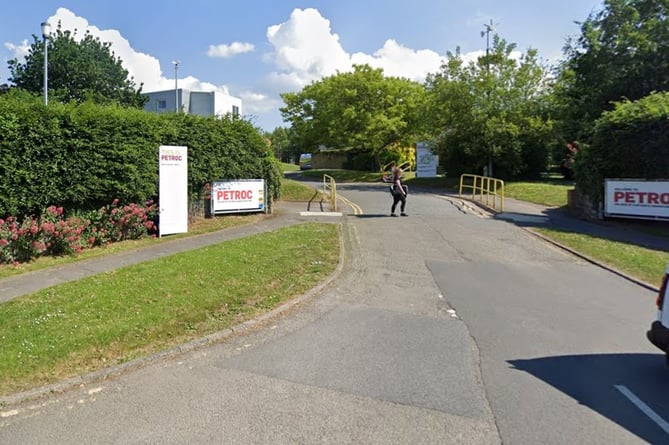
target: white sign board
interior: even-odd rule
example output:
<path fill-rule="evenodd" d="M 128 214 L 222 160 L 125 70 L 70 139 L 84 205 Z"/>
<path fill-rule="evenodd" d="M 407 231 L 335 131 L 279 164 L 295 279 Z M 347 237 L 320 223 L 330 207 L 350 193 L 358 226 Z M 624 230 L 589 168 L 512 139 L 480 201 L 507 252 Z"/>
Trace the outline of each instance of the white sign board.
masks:
<path fill-rule="evenodd" d="M 669 219 L 669 181 L 661 181 L 625 180 L 611 179 L 605 179 L 605 216 L 651 219 Z"/>
<path fill-rule="evenodd" d="M 437 175 L 438 156 L 433 153 L 426 143 L 422 142 L 416 144 L 416 177 L 436 177 Z"/>
<path fill-rule="evenodd" d="M 243 212 L 266 211 L 266 191 L 264 179 L 250 179 L 246 180 L 234 180 L 213 182 L 211 190 L 211 206 L 212 214 Z"/>
<path fill-rule="evenodd" d="M 168 234 L 183 233 L 188 232 L 188 177 L 187 146 L 160 146 L 159 151 L 159 232 L 160 236 Z"/>

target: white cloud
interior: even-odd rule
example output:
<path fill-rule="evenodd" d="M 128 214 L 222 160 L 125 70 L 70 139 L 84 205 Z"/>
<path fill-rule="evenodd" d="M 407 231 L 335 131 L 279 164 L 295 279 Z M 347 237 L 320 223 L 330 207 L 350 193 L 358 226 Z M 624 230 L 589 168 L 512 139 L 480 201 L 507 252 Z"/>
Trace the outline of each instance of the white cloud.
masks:
<path fill-rule="evenodd" d="M 258 113 L 262 114 L 276 110 L 283 105 L 280 99 L 274 98 L 267 95 L 250 91 L 246 91 L 239 94 L 243 102 L 245 111 L 249 114 L 254 114 Z"/>
<path fill-rule="evenodd" d="M 267 37 L 274 49 L 271 59 L 282 73 L 273 73 L 272 76 L 283 83 L 303 86 L 313 81 L 340 71 L 347 71 L 351 69 L 351 61 L 349 56 L 342 47 L 339 41 L 339 36 L 331 32 L 330 21 L 322 17 L 316 9 L 309 8 L 304 10 L 295 9 L 287 22 L 269 27 L 267 31 Z"/>
<path fill-rule="evenodd" d="M 235 56 L 235 55 L 254 51 L 255 47 L 253 44 L 250 43 L 234 42 L 229 45 L 225 44 L 215 45 L 210 45 L 207 54 L 209 57 L 228 58 Z"/>
<path fill-rule="evenodd" d="M 13 58 L 21 59 L 28 55 L 31 45 L 29 44 L 27 38 L 18 45 L 14 44 L 10 42 L 5 42 L 3 46 L 13 53 Z"/>
<path fill-rule="evenodd" d="M 351 57 L 353 64 L 368 64 L 373 67 L 378 68 L 382 68 L 385 74 L 390 76 L 401 77 L 421 82 L 425 80 L 427 74 L 437 72 L 440 68 L 443 57 L 431 50 L 426 49 L 420 50 L 415 50 L 407 48 L 397 43 L 395 40 L 390 39 L 385 42 L 384 47 L 376 51 L 372 56 L 362 53 L 356 53 Z"/>
<path fill-rule="evenodd" d="M 139 52 L 132 48 L 128 40 L 123 37 L 119 31 L 112 29 L 102 30 L 91 24 L 85 18 L 77 16 L 71 11 L 65 8 L 60 8 L 48 20 L 54 30 L 60 23 L 63 30 L 69 30 L 76 33 L 74 38 L 82 39 L 88 30 L 94 37 L 98 37 L 102 42 L 110 42 L 115 56 L 120 58 L 124 67 L 134 79 L 137 86 L 143 84 L 143 91 L 147 92 L 174 88 L 174 79 L 171 75 L 165 76 L 161 70 L 159 60 L 151 55 Z M 216 91 L 229 94 L 227 87 L 216 85 L 215 85 L 190 76 L 178 79 L 178 86 L 182 88 L 205 91 Z"/>

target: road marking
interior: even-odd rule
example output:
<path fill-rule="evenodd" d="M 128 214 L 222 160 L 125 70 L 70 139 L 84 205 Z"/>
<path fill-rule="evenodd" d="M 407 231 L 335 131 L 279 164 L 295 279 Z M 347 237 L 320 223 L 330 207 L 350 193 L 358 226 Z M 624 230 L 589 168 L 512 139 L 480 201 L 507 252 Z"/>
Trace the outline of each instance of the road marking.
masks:
<path fill-rule="evenodd" d="M 669 434 L 669 423 L 666 421 L 640 399 L 626 387 L 623 385 L 614 385 L 616 389 L 617 389 L 625 396 L 634 404 L 647 416 L 657 424 L 665 433 Z"/>
<path fill-rule="evenodd" d="M 354 215 L 361 215 L 364 213 L 363 212 L 362 208 L 345 197 L 339 194 L 338 198 L 348 205 L 353 209 Z"/>

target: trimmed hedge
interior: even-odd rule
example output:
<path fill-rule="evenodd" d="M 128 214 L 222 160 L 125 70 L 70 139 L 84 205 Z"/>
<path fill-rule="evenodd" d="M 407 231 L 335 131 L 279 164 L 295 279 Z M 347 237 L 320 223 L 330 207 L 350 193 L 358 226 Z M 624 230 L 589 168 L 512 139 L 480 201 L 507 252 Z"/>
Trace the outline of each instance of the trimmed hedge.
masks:
<path fill-rule="evenodd" d="M 605 178 L 669 179 L 669 92 L 652 94 L 637 101 L 628 101 L 616 104 L 615 109 L 602 115 L 596 123 L 591 146 L 582 148 L 575 160 L 576 187 L 592 199 L 595 204 L 603 200 L 603 188 Z"/>
<path fill-rule="evenodd" d="M 192 200 L 200 199 L 205 184 L 213 180 L 250 178 L 267 180 L 269 202 L 278 198 L 280 189 L 280 168 L 259 130 L 249 122 L 238 118 L 215 119 L 181 114 L 157 115 L 140 110 L 86 103 L 80 105 L 53 103 L 46 108 L 37 97 L 14 90 L 0 98 L 0 217 L 33 215 L 52 205 L 65 208 L 68 212 L 100 208 L 115 198 L 124 203 L 141 203 L 158 198 L 158 150 L 160 145 L 183 145 L 189 148 L 188 194 Z"/>

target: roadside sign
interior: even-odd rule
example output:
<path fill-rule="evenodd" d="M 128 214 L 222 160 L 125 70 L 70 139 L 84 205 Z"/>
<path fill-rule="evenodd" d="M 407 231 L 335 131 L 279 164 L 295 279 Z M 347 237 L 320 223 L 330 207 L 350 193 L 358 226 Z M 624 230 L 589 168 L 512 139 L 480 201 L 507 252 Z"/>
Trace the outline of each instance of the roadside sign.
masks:
<path fill-rule="evenodd" d="M 211 195 L 211 214 L 258 212 L 267 212 L 266 199 L 266 187 L 264 179 L 238 179 L 236 180 L 230 180 L 216 181 L 212 182 Z"/>

